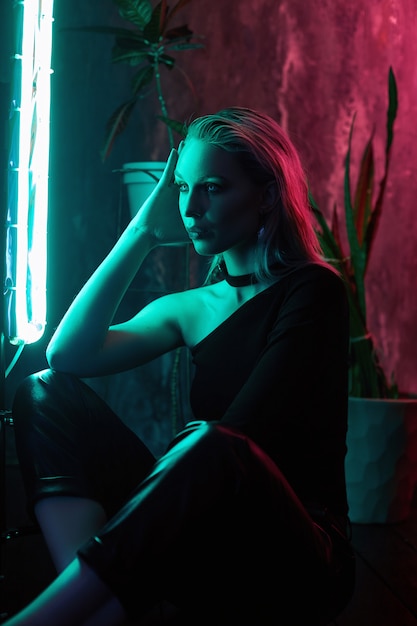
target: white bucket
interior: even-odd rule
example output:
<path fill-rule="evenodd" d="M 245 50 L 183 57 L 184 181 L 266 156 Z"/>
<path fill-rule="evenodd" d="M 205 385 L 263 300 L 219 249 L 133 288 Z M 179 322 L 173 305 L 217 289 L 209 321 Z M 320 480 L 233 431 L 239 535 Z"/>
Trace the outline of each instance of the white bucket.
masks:
<path fill-rule="evenodd" d="M 131 218 L 135 215 L 145 201 L 153 191 L 163 172 L 167 162 L 155 162 L 136 162 L 124 163 L 122 170 L 123 183 L 127 185 L 127 194 L 130 210 Z"/>
<path fill-rule="evenodd" d="M 349 516 L 353 523 L 391 523 L 405 520 L 409 516 L 417 481 L 417 399 L 368 399 L 350 397 L 349 402 L 349 409 L 347 443 L 348 450 L 345 463 Z"/>

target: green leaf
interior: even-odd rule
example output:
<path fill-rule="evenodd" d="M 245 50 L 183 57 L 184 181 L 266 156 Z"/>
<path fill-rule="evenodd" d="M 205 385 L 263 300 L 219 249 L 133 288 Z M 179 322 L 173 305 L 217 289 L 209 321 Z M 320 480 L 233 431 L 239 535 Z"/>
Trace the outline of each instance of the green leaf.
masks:
<path fill-rule="evenodd" d="M 134 76 L 132 80 L 132 94 L 136 95 L 146 86 L 152 82 L 154 75 L 154 69 L 152 65 L 148 65 L 139 69 L 139 70 Z"/>
<path fill-rule="evenodd" d="M 165 116 L 158 115 L 157 118 L 164 122 L 167 126 L 176 132 L 184 139 L 187 133 L 187 125 L 183 122 L 178 121 L 167 117 Z"/>
<path fill-rule="evenodd" d="M 152 14 L 152 3 L 148 0 L 113 0 L 119 8 L 119 12 L 122 18 L 138 26 L 142 31 L 150 21 Z"/>
<path fill-rule="evenodd" d="M 388 78 L 388 96 L 389 100 L 387 114 L 387 137 L 385 153 L 385 164 L 383 177 L 380 183 L 379 192 L 367 231 L 366 240 L 367 238 L 368 261 L 372 249 L 380 219 L 389 169 L 390 163 L 394 124 L 397 114 L 398 106 L 397 87 L 394 72 L 390 66 Z"/>
<path fill-rule="evenodd" d="M 397 115 L 398 107 L 398 97 L 396 81 L 395 75 L 391 66 L 389 69 L 388 83 L 389 103 L 387 115 L 387 131 L 386 154 L 389 154 L 391 147 L 393 139 L 393 128 L 395 120 Z"/>
<path fill-rule="evenodd" d="M 365 299 L 365 274 L 381 211 L 389 167 L 394 124 L 398 110 L 397 93 L 394 73 L 390 67 L 388 83 L 389 101 L 387 115 L 387 136 L 384 173 L 374 208 L 372 206 L 374 179 L 373 132 L 367 143 L 362 156 L 353 206 L 351 196 L 350 179 L 351 151 L 355 117 L 353 118 L 349 135 L 348 148 L 345 160 L 344 183 L 344 202 L 345 222 L 350 252 L 347 257 L 343 257 L 336 210 L 334 207 L 331 228 L 327 225 L 326 220 L 311 198 L 311 204 L 318 223 L 317 233 L 324 253 L 340 272 L 345 283 L 350 315 L 350 338 L 349 394 L 354 396 L 376 398 L 393 398 L 398 396 L 398 389 L 393 376 L 389 382 L 380 363 L 377 347 L 374 340 L 367 327 Z"/>
<path fill-rule="evenodd" d="M 355 226 L 360 246 L 365 248 L 366 254 L 366 246 L 365 244 L 366 232 L 372 212 L 372 205 L 374 182 L 374 159 L 373 154 L 372 135 L 366 146 L 362 157 L 354 200 L 354 216 Z"/>
<path fill-rule="evenodd" d="M 103 147 L 101 151 L 101 157 L 103 161 L 109 156 L 116 138 L 125 129 L 137 100 L 135 97 L 126 102 L 116 109 L 116 110 L 109 119 L 106 128 L 106 135 Z"/>
<path fill-rule="evenodd" d="M 175 58 L 169 55 L 165 54 L 160 54 L 159 53 L 158 58 L 159 63 L 164 65 L 169 68 L 167 69 L 172 69 L 175 65 Z"/>
<path fill-rule="evenodd" d="M 119 10 L 121 17 L 131 23 L 136 28 L 102 27 L 85 27 L 87 31 L 114 35 L 115 40 L 112 52 L 112 62 L 128 64 L 133 67 L 137 66 L 137 71 L 132 80 L 132 99 L 117 109 L 107 129 L 106 141 L 102 154 L 105 158 L 109 155 L 115 139 L 124 128 L 136 101 L 150 93 L 151 89 L 144 89 L 154 81 L 156 94 L 162 116 L 169 120 L 163 89 L 161 65 L 170 70 L 174 68 L 182 72 L 196 101 L 195 89 L 185 73 L 177 66 L 175 57 L 171 53 L 205 47 L 202 43 L 196 42 L 194 32 L 185 24 L 168 29 L 168 24 L 192 0 L 178 0 L 170 10 L 167 0 L 159 0 L 154 9 L 152 0 L 114 0 Z M 167 122 L 168 138 L 172 145 L 172 130 L 177 130 Z"/>
<path fill-rule="evenodd" d="M 349 242 L 351 266 L 356 286 L 358 300 L 363 318 L 366 319 L 366 307 L 364 277 L 366 264 L 366 256 L 363 249 L 360 245 L 355 223 L 354 212 L 351 199 L 350 184 L 350 168 L 351 148 L 355 116 L 354 117 L 351 124 L 348 143 L 348 148 L 345 160 L 344 192 L 345 216 L 345 221 L 348 240 Z"/>
<path fill-rule="evenodd" d="M 334 235 L 332 231 L 329 227 L 325 218 L 314 199 L 310 191 L 309 194 L 309 201 L 316 219 L 320 227 L 318 234 L 323 252 L 323 254 L 327 260 L 338 267 L 342 258 L 342 253 Z"/>
<path fill-rule="evenodd" d="M 152 43 L 156 44 L 160 41 L 162 37 L 161 22 L 161 13 L 164 5 L 160 2 L 155 8 L 152 13 L 151 19 L 147 25 L 144 30 L 144 34 L 147 39 Z"/>
<path fill-rule="evenodd" d="M 124 50 L 114 46 L 112 53 L 112 63 L 126 63 L 133 67 L 136 66 L 145 61 L 149 62 L 149 56 L 148 52 L 142 51 L 144 52 L 129 50 Z"/>
<path fill-rule="evenodd" d="M 192 43 L 179 43 L 177 44 L 170 45 L 172 44 L 170 44 L 165 47 L 168 49 L 174 51 L 180 51 L 194 49 L 201 49 L 205 47 L 204 44 Z"/>

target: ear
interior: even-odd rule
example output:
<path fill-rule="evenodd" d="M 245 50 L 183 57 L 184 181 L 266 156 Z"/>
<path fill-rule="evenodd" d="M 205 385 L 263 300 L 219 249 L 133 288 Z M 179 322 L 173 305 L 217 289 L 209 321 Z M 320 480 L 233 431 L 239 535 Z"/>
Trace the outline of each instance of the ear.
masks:
<path fill-rule="evenodd" d="M 280 198 L 280 194 L 278 186 L 276 181 L 271 181 L 264 186 L 262 193 L 260 208 L 260 216 L 264 215 L 270 212 L 277 204 Z"/>

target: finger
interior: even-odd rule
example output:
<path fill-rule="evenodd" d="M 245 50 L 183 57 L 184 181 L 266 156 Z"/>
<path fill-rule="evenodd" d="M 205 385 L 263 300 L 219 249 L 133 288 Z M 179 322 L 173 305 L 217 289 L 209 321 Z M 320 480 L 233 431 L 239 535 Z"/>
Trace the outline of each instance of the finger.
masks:
<path fill-rule="evenodd" d="M 170 153 L 167 160 L 166 165 L 162 174 L 160 180 L 161 185 L 169 185 L 173 184 L 174 180 L 174 173 L 176 165 L 178 159 L 178 155 L 177 151 L 174 147 Z"/>
<path fill-rule="evenodd" d="M 170 153 L 167 162 L 166 170 L 166 174 L 169 181 L 173 178 L 174 172 L 178 159 L 178 154 L 177 149 L 173 148 Z"/>

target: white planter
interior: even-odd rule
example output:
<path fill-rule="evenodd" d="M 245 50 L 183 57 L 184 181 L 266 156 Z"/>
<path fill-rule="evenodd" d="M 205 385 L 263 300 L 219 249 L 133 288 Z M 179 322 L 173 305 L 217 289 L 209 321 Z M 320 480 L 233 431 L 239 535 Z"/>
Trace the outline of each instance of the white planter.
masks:
<path fill-rule="evenodd" d="M 127 194 L 131 217 L 135 215 L 144 202 L 152 192 L 157 182 L 160 178 L 165 167 L 166 162 L 131 162 L 123 164 L 122 173 L 122 178 L 127 187 Z"/>
<path fill-rule="evenodd" d="M 390 523 L 402 521 L 409 516 L 413 496 L 417 483 L 417 399 L 388 400 L 355 398 L 351 397 L 349 401 L 347 444 L 348 450 L 345 463 L 349 512 L 350 520 L 355 523 Z"/>

